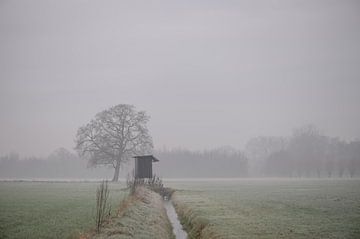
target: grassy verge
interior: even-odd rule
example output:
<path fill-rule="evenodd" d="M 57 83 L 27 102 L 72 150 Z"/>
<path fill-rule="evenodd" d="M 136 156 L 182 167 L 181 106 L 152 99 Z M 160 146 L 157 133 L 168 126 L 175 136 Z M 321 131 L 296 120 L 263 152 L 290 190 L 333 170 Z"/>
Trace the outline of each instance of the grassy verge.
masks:
<path fill-rule="evenodd" d="M 161 196 L 143 187 L 138 187 L 134 195 L 130 196 L 122 203 L 117 216 L 113 218 L 103 226 L 100 233 L 91 235 L 89 238 L 98 239 L 108 238 L 129 239 L 164 239 L 173 238 L 172 229 L 164 208 Z"/>

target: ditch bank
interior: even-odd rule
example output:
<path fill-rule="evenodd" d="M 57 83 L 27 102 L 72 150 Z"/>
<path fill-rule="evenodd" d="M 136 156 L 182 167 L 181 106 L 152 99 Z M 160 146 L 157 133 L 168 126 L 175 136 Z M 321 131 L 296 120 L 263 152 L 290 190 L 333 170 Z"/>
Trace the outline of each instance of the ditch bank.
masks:
<path fill-rule="evenodd" d="M 172 231 L 172 227 L 163 204 L 163 200 L 160 195 L 143 187 L 138 187 L 133 195 L 128 197 L 121 205 L 118 212 L 118 215 L 110 220 L 102 226 L 100 233 L 87 237 L 85 238 L 100 239 L 110 238 L 113 239 L 139 239 L 143 238 L 169 239 L 175 239 Z"/>
<path fill-rule="evenodd" d="M 177 197 L 177 196 L 175 191 L 172 195 L 171 199 L 173 203 L 175 209 L 180 219 L 181 223 L 186 231 L 188 235 L 188 239 L 223 239 L 216 232 L 216 231 L 210 223 L 209 220 L 200 216 L 192 209 L 184 203 Z"/>

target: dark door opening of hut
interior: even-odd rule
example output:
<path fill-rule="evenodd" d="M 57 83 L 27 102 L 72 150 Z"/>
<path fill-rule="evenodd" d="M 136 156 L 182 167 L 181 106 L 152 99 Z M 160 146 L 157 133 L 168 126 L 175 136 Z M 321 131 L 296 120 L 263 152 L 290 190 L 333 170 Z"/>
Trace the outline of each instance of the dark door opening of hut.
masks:
<path fill-rule="evenodd" d="M 153 155 L 145 155 L 141 156 L 135 156 L 135 178 L 151 178 L 153 177 L 152 172 L 152 164 L 153 162 L 157 162 L 160 160 L 156 159 Z"/>

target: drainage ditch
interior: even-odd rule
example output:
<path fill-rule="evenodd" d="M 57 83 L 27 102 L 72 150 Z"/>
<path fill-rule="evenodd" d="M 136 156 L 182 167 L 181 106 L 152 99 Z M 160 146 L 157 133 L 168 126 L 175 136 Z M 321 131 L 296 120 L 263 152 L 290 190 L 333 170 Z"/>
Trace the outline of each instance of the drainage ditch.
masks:
<path fill-rule="evenodd" d="M 178 218 L 178 216 L 172 203 L 171 200 L 164 200 L 164 205 L 169 219 L 171 223 L 173 228 L 173 232 L 176 238 L 177 239 L 187 239 L 187 235 L 186 231 L 184 231 L 180 222 Z"/>

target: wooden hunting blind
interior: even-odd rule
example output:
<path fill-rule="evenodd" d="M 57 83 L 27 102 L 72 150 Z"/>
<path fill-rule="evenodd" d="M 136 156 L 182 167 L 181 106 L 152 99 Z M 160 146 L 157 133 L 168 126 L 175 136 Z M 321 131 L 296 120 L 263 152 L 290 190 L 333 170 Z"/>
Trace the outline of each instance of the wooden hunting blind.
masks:
<path fill-rule="evenodd" d="M 135 156 L 135 178 L 151 178 L 153 177 L 152 172 L 152 164 L 153 162 L 157 162 L 160 160 L 156 159 L 153 155 L 146 155 L 142 156 Z"/>

